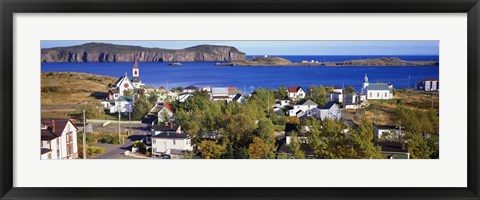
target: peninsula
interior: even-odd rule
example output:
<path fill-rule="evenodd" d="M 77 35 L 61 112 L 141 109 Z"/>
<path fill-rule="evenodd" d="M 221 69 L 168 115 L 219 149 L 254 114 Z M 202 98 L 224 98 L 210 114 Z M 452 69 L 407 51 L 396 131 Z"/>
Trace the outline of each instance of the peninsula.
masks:
<path fill-rule="evenodd" d="M 375 58 L 365 59 L 352 60 L 336 62 L 325 62 L 311 61 L 293 62 L 289 60 L 279 57 L 256 57 L 251 59 L 245 60 L 241 60 L 233 61 L 226 63 L 217 63 L 217 65 L 222 66 L 438 66 L 440 62 L 436 61 L 411 61 L 401 60 L 400 58 L 394 57 Z"/>
<path fill-rule="evenodd" d="M 139 62 L 184 62 L 207 61 L 219 61 L 226 62 L 242 60 L 246 60 L 246 54 L 231 46 L 205 45 L 201 45 L 180 49 L 148 48 L 139 46 L 119 45 L 104 43 L 88 43 L 80 45 L 65 47 L 45 48 L 41 49 L 41 62 L 133 62 L 135 57 L 139 57 Z"/>

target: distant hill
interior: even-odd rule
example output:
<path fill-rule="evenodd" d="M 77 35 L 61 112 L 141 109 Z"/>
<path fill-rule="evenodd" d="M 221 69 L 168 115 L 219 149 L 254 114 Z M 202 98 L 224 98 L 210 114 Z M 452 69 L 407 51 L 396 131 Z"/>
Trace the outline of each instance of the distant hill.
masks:
<path fill-rule="evenodd" d="M 41 62 L 133 62 L 135 57 L 139 57 L 139 62 L 178 62 L 201 61 L 234 61 L 246 59 L 246 54 L 231 46 L 201 45 L 177 50 L 173 49 L 153 48 L 148 48 L 139 46 L 119 45 L 103 43 L 87 43 L 85 44 L 67 47 L 63 47 L 47 48 L 41 49 Z"/>

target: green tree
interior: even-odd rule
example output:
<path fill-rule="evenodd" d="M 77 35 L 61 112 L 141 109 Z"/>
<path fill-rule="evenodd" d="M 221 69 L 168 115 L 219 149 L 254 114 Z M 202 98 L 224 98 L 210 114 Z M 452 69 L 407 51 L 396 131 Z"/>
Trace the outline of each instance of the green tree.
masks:
<path fill-rule="evenodd" d="M 429 147 L 428 142 L 419 134 L 408 131 L 404 131 L 408 146 L 408 150 L 412 159 L 428 159 L 433 152 Z"/>
<path fill-rule="evenodd" d="M 373 123 L 367 120 L 363 120 L 363 123 L 356 129 L 350 134 L 350 138 L 352 145 L 353 149 L 355 150 L 355 154 L 354 158 L 355 158 L 378 159 L 383 158 L 381 154 L 381 147 L 377 146 L 374 145 L 372 141 L 373 141 L 374 135 L 374 130 Z"/>
<path fill-rule="evenodd" d="M 297 159 L 303 159 L 305 158 L 305 154 L 301 147 L 301 144 L 296 133 L 292 133 L 290 137 L 291 137 L 290 145 L 289 143 L 287 146 L 292 152 L 294 158 Z"/>
<path fill-rule="evenodd" d="M 81 115 L 83 115 L 83 110 L 85 110 L 85 114 L 86 118 L 90 119 L 94 119 L 100 116 L 104 113 L 104 109 L 102 105 L 97 103 L 92 103 L 94 104 L 82 105 L 78 107 L 77 106 L 76 112 L 80 114 Z"/>
<path fill-rule="evenodd" d="M 351 94 L 356 92 L 356 90 L 351 86 L 347 86 L 344 90 L 345 94 Z"/>
<path fill-rule="evenodd" d="M 159 96 L 158 95 L 158 94 L 152 91 L 150 92 L 149 93 L 148 97 L 147 101 L 148 100 L 150 104 L 155 105 L 157 102 Z"/>
<path fill-rule="evenodd" d="M 267 142 L 263 139 L 259 137 L 254 137 L 253 140 L 253 142 L 249 145 L 248 150 L 248 155 L 250 159 L 260 159 L 271 158 L 275 158 L 275 156 L 273 152 L 274 148 L 271 143 Z"/>
<path fill-rule="evenodd" d="M 221 157 L 225 152 L 225 146 L 216 143 L 216 142 L 208 140 L 204 140 L 199 143 L 199 150 L 201 154 L 201 157 L 207 159 L 212 159 L 221 158 Z"/>
<path fill-rule="evenodd" d="M 310 127 L 311 131 L 310 131 L 308 139 L 309 143 L 312 148 L 316 158 L 327 159 L 336 159 L 353 158 L 355 157 L 355 153 L 353 149 L 350 145 L 343 132 L 344 128 L 343 122 L 329 119 L 325 119 L 322 123 L 320 127 L 314 126 Z"/>
<path fill-rule="evenodd" d="M 124 90 L 123 92 L 123 96 L 133 96 L 133 90 L 131 90 L 127 89 L 129 90 Z"/>
<path fill-rule="evenodd" d="M 141 95 L 136 99 L 135 104 L 133 109 L 132 118 L 136 120 L 141 120 L 150 110 L 152 106 L 149 103 L 145 98 L 144 95 Z"/>
<path fill-rule="evenodd" d="M 312 85 L 311 87 L 310 85 L 309 91 L 307 95 L 307 98 L 310 99 L 318 104 L 319 107 L 321 107 L 328 103 L 328 98 L 326 94 L 326 90 L 324 86 L 318 86 Z"/>

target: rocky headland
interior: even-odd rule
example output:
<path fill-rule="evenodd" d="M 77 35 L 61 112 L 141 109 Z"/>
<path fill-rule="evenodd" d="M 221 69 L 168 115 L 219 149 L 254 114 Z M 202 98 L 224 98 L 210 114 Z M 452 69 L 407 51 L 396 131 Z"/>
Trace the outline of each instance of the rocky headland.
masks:
<path fill-rule="evenodd" d="M 179 62 L 212 61 L 219 61 L 226 62 L 242 60 L 246 60 L 246 54 L 231 46 L 202 45 L 181 49 L 148 48 L 139 46 L 118 45 L 103 43 L 88 43 L 81 45 L 66 47 L 45 48 L 41 50 L 41 62 L 133 62 L 136 57 L 138 58 L 140 62 Z"/>

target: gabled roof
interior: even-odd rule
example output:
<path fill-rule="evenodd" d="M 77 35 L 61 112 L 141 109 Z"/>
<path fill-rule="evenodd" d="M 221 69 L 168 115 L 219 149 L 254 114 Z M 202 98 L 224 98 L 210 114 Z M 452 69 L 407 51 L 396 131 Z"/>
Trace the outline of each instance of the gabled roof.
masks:
<path fill-rule="evenodd" d="M 120 87 L 119 83 L 120 85 L 121 81 L 122 83 L 125 78 L 127 82 L 128 81 L 131 86 L 131 82 L 126 74 L 125 75 L 119 78 L 114 84 L 115 87 Z"/>
<path fill-rule="evenodd" d="M 318 106 L 318 104 L 309 99 L 305 99 L 307 100 L 304 100 L 296 104 L 297 105 L 307 105 L 311 106 L 309 105 L 314 106 Z"/>
<path fill-rule="evenodd" d="M 337 104 L 333 101 L 328 102 L 326 105 L 325 105 L 321 108 L 323 109 L 329 109 L 335 105 Z"/>
<path fill-rule="evenodd" d="M 368 90 L 390 90 L 389 85 L 386 83 L 370 83 L 367 87 Z"/>
<path fill-rule="evenodd" d="M 45 129 L 41 129 L 41 140 L 51 140 L 61 136 L 64 130 L 68 123 L 69 122 L 74 126 L 75 130 L 79 130 L 78 129 L 69 119 L 47 118 L 42 118 L 41 121 L 41 125 L 47 126 L 47 128 Z"/>
<path fill-rule="evenodd" d="M 118 102 L 123 101 L 132 102 L 133 100 L 133 96 L 121 96 L 114 101 Z"/>
<path fill-rule="evenodd" d="M 164 105 L 163 105 L 165 109 L 166 109 L 172 113 L 174 113 L 174 112 L 169 103 L 168 102 L 164 102 Z"/>
<path fill-rule="evenodd" d="M 303 89 L 299 86 L 295 87 L 292 87 L 288 88 L 288 92 L 292 93 L 296 93 L 297 92 L 301 89 Z"/>

